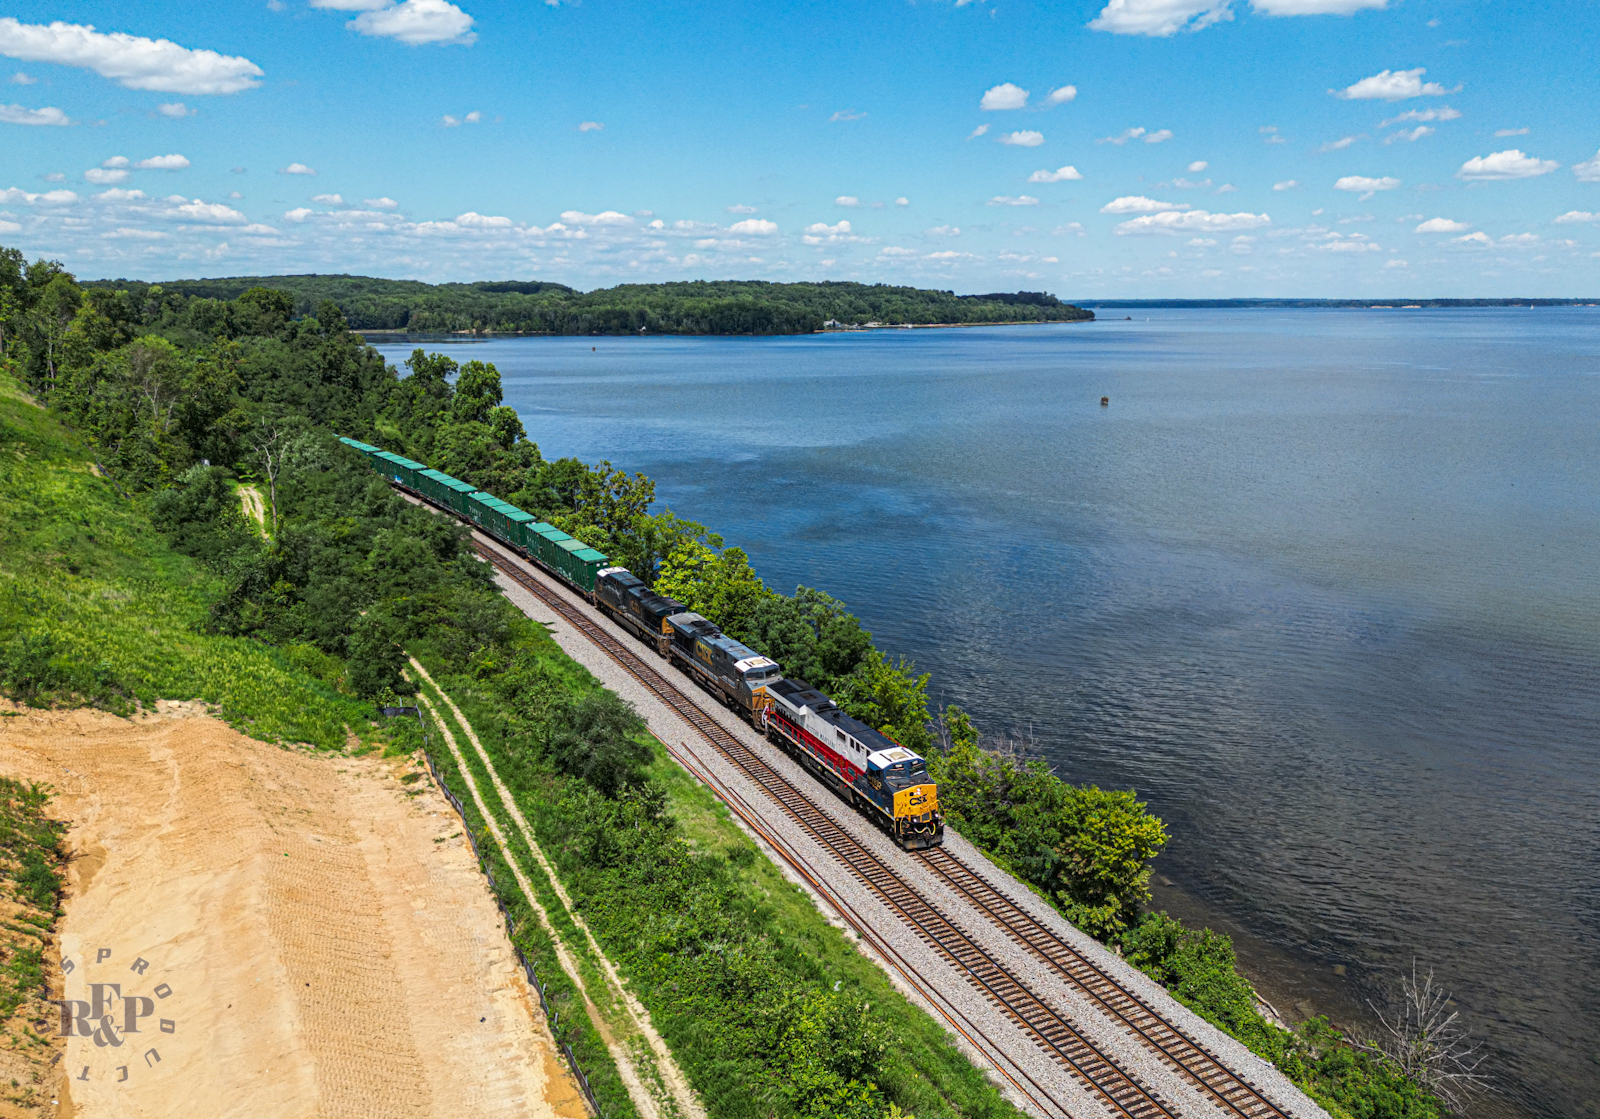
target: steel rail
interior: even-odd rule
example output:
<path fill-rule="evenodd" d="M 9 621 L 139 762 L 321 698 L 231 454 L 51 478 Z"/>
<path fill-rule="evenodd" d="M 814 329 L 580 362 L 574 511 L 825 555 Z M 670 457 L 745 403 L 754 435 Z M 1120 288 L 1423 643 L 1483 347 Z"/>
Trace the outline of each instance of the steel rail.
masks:
<path fill-rule="evenodd" d="M 1047 927 L 1010 900 L 992 884 L 944 847 L 913 853 L 1011 939 L 1103 1009 L 1108 1016 L 1120 1021 L 1142 1042 L 1221 1108 L 1243 1119 L 1287 1119 L 1281 1111 L 1153 1009 Z"/>
<path fill-rule="evenodd" d="M 912 988 L 920 992 L 931 1007 L 952 1029 L 992 1063 L 998 1073 L 1014 1087 L 1020 1096 L 1048 1116 L 1053 1111 L 1065 1116 L 1069 1114 L 1043 1088 L 982 1030 L 967 1019 L 957 1021 L 958 1010 L 940 1005 L 945 996 L 935 991 L 865 917 L 827 885 L 810 866 L 809 861 L 766 825 L 746 799 L 735 789 L 718 779 L 693 755 L 656 736 L 671 756 L 701 783 L 718 795 L 752 832 L 759 836 L 822 898 L 835 909 L 842 919 Z M 1026 1089 L 1004 1066 L 1009 1065 L 1033 1090 Z"/>
<path fill-rule="evenodd" d="M 965 976 L 966 980 L 1103 1102 L 1115 1114 L 1130 1119 L 1178 1119 L 1175 1114 L 1059 1014 L 1044 1003 L 986 951 L 947 920 L 924 897 L 839 826 L 808 797 L 610 633 L 499 550 L 473 540 L 479 554 L 545 603 L 695 728 L 721 754 L 753 781 L 789 816 L 823 846 L 933 950 Z"/>

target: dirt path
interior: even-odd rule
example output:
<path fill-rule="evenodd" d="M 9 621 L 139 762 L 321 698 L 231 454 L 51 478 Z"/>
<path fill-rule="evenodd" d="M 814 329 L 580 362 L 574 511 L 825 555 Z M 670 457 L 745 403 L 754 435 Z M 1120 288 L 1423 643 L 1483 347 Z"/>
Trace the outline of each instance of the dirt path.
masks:
<path fill-rule="evenodd" d="M 410 763 L 305 754 L 254 742 L 183 704 L 162 704 L 158 713 L 132 722 L 93 712 L 35 713 L 0 719 L 0 771 L 56 787 L 52 812 L 73 822 L 68 841 L 74 853 L 60 935 L 65 998 L 83 1003 L 79 1032 L 67 1041 L 59 1115 L 100 1116 L 398 1117 L 482 1115 L 577 1119 L 586 1113 L 576 1087 L 564 1071 L 454 812 L 425 779 L 406 784 Z"/>
<path fill-rule="evenodd" d="M 240 499 L 242 509 L 246 517 L 256 522 L 261 529 L 265 532 L 265 504 L 261 492 L 253 485 L 242 484 L 237 487 L 237 493 Z"/>
<path fill-rule="evenodd" d="M 612 998 L 621 1005 L 627 1015 L 629 1032 L 641 1036 L 649 1047 L 650 1062 L 670 1098 L 661 1101 L 669 1110 L 689 1119 L 705 1119 L 705 1110 L 650 1019 L 648 1012 L 627 987 L 613 964 L 603 952 L 586 923 L 578 913 L 515 802 L 464 714 L 414 657 L 409 659 L 413 671 L 434 690 L 447 706 L 479 757 L 501 802 L 573 922 L 584 933 L 592 958 L 598 961 L 606 977 Z M 553 938 L 555 934 L 542 908 L 538 906 L 520 869 L 515 866 L 496 825 L 491 825 L 507 863 L 513 866 L 514 872 Z M 491 818 L 448 730 L 443 731 L 486 821 Z M 642 1114 L 651 1114 L 655 1108 L 636 1098 Z M 581 990 L 581 978 L 569 971 Z M 435 715 L 442 731 L 447 725 Z M 612 1045 L 614 1058 L 619 1047 Z"/>

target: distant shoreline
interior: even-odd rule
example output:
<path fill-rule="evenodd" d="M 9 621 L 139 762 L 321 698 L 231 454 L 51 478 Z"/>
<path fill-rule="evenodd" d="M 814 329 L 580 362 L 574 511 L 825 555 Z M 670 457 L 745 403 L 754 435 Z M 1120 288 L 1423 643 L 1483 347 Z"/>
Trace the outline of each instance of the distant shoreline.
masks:
<path fill-rule="evenodd" d="M 1271 299 L 1134 299 L 1070 300 L 1071 305 L 1089 309 L 1245 309 L 1336 308 L 1359 309 L 1420 309 L 1497 307 L 1600 307 L 1600 297 L 1568 298 L 1501 297 L 1497 298 L 1408 298 L 1332 299 L 1291 298 Z"/>
<path fill-rule="evenodd" d="M 363 337 L 386 336 L 451 338 L 584 337 L 795 337 L 805 335 L 860 333 L 902 330 L 943 329 L 1002 326 L 1035 326 L 1068 325 L 1096 321 L 1091 318 L 1047 321 L 1027 320 L 957 323 L 869 324 L 825 328 L 820 330 L 777 333 L 691 333 L 662 331 L 654 332 L 582 332 L 522 331 L 412 331 L 388 328 L 369 328 L 353 329 L 349 332 Z"/>

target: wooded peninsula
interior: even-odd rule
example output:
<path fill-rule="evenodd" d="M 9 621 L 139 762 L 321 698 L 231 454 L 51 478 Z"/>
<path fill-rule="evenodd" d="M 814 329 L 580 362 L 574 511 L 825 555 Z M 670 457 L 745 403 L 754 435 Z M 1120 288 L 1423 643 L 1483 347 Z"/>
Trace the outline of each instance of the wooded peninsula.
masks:
<path fill-rule="evenodd" d="M 953 291 L 848 282 L 774 283 L 759 281 L 704 281 L 625 285 L 585 292 L 557 283 L 538 281 L 490 281 L 433 285 L 421 282 L 360 276 L 309 274 L 305 275 L 177 280 L 156 284 L 122 279 L 85 282 L 85 286 L 127 291 L 143 299 L 151 292 L 222 301 L 234 300 L 251 288 L 262 287 L 291 294 L 297 318 L 313 314 L 325 301 L 336 303 L 352 329 L 359 331 L 594 334 L 782 335 L 816 332 L 831 326 L 958 325 L 1089 321 L 1095 314 L 1040 291 L 957 296 Z"/>

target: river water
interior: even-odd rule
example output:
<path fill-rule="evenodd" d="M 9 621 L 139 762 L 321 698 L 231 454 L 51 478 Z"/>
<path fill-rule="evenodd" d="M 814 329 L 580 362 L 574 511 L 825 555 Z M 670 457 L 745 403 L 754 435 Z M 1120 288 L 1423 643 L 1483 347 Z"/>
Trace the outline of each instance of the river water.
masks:
<path fill-rule="evenodd" d="M 1172 841 L 1156 865 L 1173 901 L 1234 931 L 1269 992 L 1348 1017 L 1418 959 L 1451 988 L 1474 1032 L 1488 1040 L 1502 1095 L 1486 1113 L 1571 1117 L 1600 1115 L 1600 429 L 1600 310 L 1154 310 L 1064 326 L 878 332 L 768 339 L 570 338 L 427 345 L 499 366 L 507 397 L 547 457 L 604 458 L 655 478 L 664 503 L 744 547 L 771 586 L 815 585 L 847 601 L 884 647 L 932 673 L 937 702 L 962 704 L 984 730 L 1024 734 L 1066 779 L 1136 789 L 1168 823 Z M 380 346 L 397 364 L 417 343 Z"/>

